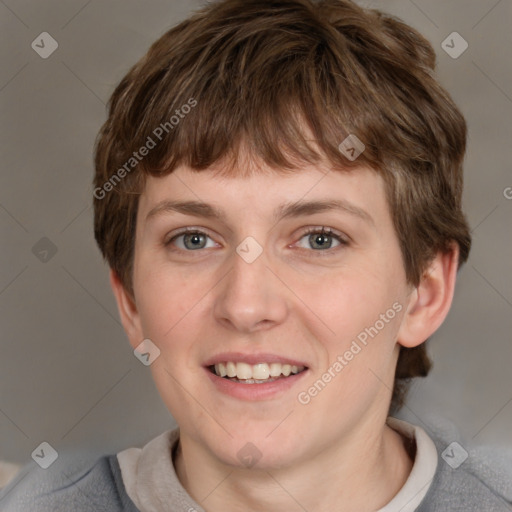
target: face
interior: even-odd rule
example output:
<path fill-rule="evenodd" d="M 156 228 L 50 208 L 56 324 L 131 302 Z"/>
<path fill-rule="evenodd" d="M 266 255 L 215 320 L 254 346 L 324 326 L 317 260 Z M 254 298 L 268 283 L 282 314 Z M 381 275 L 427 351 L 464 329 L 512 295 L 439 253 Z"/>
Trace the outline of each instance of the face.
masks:
<path fill-rule="evenodd" d="M 160 349 L 160 355 L 150 366 L 158 391 L 181 428 L 180 432 L 217 461 L 242 466 L 246 456 L 259 460 L 260 467 L 278 467 L 307 459 L 364 429 L 381 428 L 387 413 L 398 351 L 397 340 L 410 292 L 381 177 L 366 167 L 345 173 L 317 166 L 306 166 L 292 174 L 256 173 L 249 177 L 220 178 L 210 171 L 194 172 L 182 166 L 166 177 L 149 179 L 138 206 L 133 283 L 135 301 L 130 340 L 134 347 L 147 337 Z M 231 379 L 215 373 L 237 375 Z"/>

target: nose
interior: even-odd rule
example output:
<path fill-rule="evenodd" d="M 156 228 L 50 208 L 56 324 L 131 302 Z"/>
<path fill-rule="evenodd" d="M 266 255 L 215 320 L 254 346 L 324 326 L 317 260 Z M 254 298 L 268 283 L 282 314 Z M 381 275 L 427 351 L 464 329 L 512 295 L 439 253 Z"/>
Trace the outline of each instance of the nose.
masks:
<path fill-rule="evenodd" d="M 265 249 L 254 261 L 250 262 L 234 252 L 232 258 L 233 263 L 231 269 L 216 289 L 217 294 L 215 298 L 214 313 L 216 319 L 226 327 L 239 332 L 248 333 L 268 329 L 284 321 L 288 313 L 288 307 L 286 287 L 276 275 L 276 271 L 269 266 L 265 251 Z"/>

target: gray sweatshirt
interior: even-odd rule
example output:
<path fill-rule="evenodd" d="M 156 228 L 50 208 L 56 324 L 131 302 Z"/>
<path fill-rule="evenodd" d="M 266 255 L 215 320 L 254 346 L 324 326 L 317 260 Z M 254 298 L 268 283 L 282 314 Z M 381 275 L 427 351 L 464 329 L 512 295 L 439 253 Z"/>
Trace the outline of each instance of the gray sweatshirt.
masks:
<path fill-rule="evenodd" d="M 116 454 L 100 457 L 94 464 L 85 466 L 77 460 L 63 461 L 52 471 L 29 465 L 25 467 L 10 485 L 0 492 L 0 512 L 141 512 L 130 499 L 125 488 L 118 460 Z M 453 434 L 442 428 L 435 432 L 429 428 L 429 434 L 436 446 L 439 460 L 434 478 L 426 495 L 415 512 L 499 512 L 512 511 L 512 460 L 511 456 L 485 449 L 469 450 L 469 458 L 455 470 L 440 456 L 454 439 Z M 201 512 L 205 511 L 183 489 L 176 478 L 170 483 L 172 494 L 175 498 L 168 506 L 168 510 L 174 512 Z"/>

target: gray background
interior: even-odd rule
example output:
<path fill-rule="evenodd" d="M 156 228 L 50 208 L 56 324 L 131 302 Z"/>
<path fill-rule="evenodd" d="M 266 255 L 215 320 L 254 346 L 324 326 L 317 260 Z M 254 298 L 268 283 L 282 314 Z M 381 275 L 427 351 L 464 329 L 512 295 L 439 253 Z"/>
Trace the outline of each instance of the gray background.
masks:
<path fill-rule="evenodd" d="M 79 0 L 0 0 L 1 59 L 0 78 L 1 137 L 0 214 L 1 251 L 0 256 L 0 459 L 25 463 L 41 441 L 47 441 L 58 451 L 83 449 L 90 457 L 141 444 L 175 425 L 151 381 L 150 371 L 134 357 L 118 319 L 116 306 L 108 282 L 108 271 L 94 243 L 92 231 L 92 151 L 94 138 L 105 117 L 105 104 L 115 85 L 157 37 L 200 5 L 198 1 Z M 473 232 L 474 244 L 469 262 L 460 273 L 452 312 L 429 344 L 435 365 L 429 378 L 415 381 L 405 415 L 420 425 L 433 413 L 454 421 L 466 437 L 475 443 L 512 446 L 512 274 L 511 200 L 503 194 L 512 184 L 510 165 L 512 86 L 510 51 L 512 47 L 512 2 L 508 0 L 414 0 L 360 2 L 394 13 L 421 31 L 433 44 L 438 54 L 438 74 L 468 119 L 470 131 L 464 203 Z M 59 48 L 45 60 L 30 47 L 33 40 L 44 30 L 57 40 Z M 455 30 L 469 43 L 469 48 L 455 60 L 441 48 L 441 42 Z M 58 252 L 44 256 L 38 242 L 43 236 L 51 240 Z"/>

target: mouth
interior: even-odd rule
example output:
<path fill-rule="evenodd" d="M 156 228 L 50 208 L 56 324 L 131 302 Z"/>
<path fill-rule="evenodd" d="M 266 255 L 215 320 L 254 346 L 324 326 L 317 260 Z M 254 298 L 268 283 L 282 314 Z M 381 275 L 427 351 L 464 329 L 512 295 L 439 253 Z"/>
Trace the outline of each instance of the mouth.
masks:
<path fill-rule="evenodd" d="M 274 362 L 270 363 L 264 362 L 251 365 L 247 363 L 238 361 L 227 361 L 207 366 L 208 370 L 213 374 L 224 379 L 235 383 L 246 384 L 265 384 L 289 378 L 299 374 L 307 370 L 307 366 L 301 366 Z"/>

